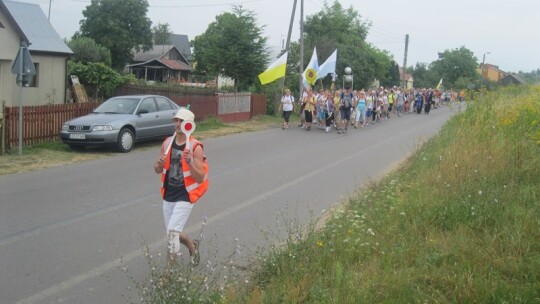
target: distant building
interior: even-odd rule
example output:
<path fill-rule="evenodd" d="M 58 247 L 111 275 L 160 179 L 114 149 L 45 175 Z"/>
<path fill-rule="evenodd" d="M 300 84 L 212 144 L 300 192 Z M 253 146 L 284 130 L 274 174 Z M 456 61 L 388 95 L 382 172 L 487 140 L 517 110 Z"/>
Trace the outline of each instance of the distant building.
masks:
<path fill-rule="evenodd" d="M 192 55 L 190 43 L 187 35 L 175 34 L 171 34 L 170 37 L 170 43 L 171 45 L 175 45 L 180 52 L 188 62 L 191 66 L 193 62 L 193 57 Z"/>
<path fill-rule="evenodd" d="M 192 71 L 192 68 L 187 59 L 186 59 L 175 45 L 154 45 L 152 49 L 145 51 L 135 52 L 132 63 L 126 66 L 127 71 L 133 74 L 139 79 L 144 79 L 145 81 L 182 83 L 187 82 Z"/>
<path fill-rule="evenodd" d="M 414 87 L 414 78 L 412 74 L 406 73 L 401 71 L 401 67 L 400 70 L 400 85 L 401 87 L 406 89 L 410 89 Z"/>
<path fill-rule="evenodd" d="M 507 74 L 507 75 L 499 80 L 499 82 L 503 85 L 522 85 L 527 83 L 522 79 L 522 78 L 517 75 L 513 74 Z"/>
<path fill-rule="evenodd" d="M 5 0 L 0 0 L 0 104 L 3 100 L 7 106 L 18 106 L 19 88 L 16 84 L 16 75 L 11 73 L 11 69 L 20 47 L 21 43 L 26 42 L 36 70 L 36 75 L 31 78 L 28 87 L 24 87 L 24 105 L 60 104 L 65 102 L 67 81 L 66 82 L 67 61 L 73 53 L 49 22 L 39 5 Z"/>
<path fill-rule="evenodd" d="M 497 82 L 503 78 L 507 75 L 507 73 L 499 69 L 499 67 L 495 65 L 489 64 L 485 63 L 487 64 L 481 64 L 479 68 L 477 68 L 477 72 L 482 76 L 482 78 L 495 82 Z"/>

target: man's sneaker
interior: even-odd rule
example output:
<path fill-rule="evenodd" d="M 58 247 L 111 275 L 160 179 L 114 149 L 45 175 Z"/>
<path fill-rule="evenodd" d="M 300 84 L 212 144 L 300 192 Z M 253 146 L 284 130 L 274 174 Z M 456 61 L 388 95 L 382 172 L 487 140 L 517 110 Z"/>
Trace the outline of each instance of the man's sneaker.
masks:
<path fill-rule="evenodd" d="M 190 256 L 191 260 L 191 265 L 195 266 L 199 265 L 200 260 L 199 245 L 199 241 L 197 240 L 193 240 L 195 248 L 193 252 L 192 252 Z"/>
<path fill-rule="evenodd" d="M 326 133 L 330 132 L 330 127 L 326 127 Z"/>

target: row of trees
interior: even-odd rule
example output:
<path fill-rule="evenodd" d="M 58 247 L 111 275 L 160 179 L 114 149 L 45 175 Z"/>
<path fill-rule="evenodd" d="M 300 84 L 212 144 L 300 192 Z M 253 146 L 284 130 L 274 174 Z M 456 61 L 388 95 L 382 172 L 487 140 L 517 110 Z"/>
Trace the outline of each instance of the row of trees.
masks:
<path fill-rule="evenodd" d="M 330 6 L 326 4 L 322 10 L 314 15 L 307 17 L 304 28 L 305 49 L 310 51 L 317 46 L 318 53 L 321 58 L 327 58 L 337 47 L 338 51 L 338 59 L 337 70 L 343 70 L 347 65 L 355 71 L 355 86 L 364 87 L 370 86 L 374 79 L 379 79 L 385 85 L 399 85 L 399 74 L 398 69 L 390 54 L 377 48 L 366 42 L 370 24 L 363 20 L 357 11 L 352 8 L 344 9 L 337 0 Z M 240 7 L 235 7 L 231 13 L 225 13 L 216 17 L 215 21 L 210 24 L 206 32 L 196 37 L 192 42 L 197 72 L 212 75 L 222 74 L 234 78 L 238 90 L 261 90 L 258 80 L 257 75 L 264 70 L 269 59 L 266 44 L 267 38 L 262 36 L 263 28 L 257 24 L 256 17 L 253 12 L 244 10 Z M 290 46 L 286 81 L 286 85 L 294 90 L 298 87 L 300 72 L 299 62 L 300 58 L 298 43 L 294 42 Z M 322 81 L 322 85 L 328 87 L 331 80 L 330 75 Z M 309 60 L 311 53 L 305 53 L 303 67 Z M 276 85 L 270 85 L 270 90 L 275 89 Z"/>
<path fill-rule="evenodd" d="M 68 43 L 74 52 L 73 62 L 84 65 L 100 63 L 97 67 L 85 69 L 79 65 L 75 67 L 77 72 L 92 71 L 95 75 L 101 68 L 106 80 L 111 80 L 111 71 L 119 72 L 132 60 L 133 50 L 149 50 L 153 44 L 168 44 L 171 31 L 168 24 L 158 24 L 153 27 L 148 15 L 148 0 L 92 0 L 83 12 L 84 17 L 80 22 L 80 29 Z M 224 75 L 235 79 L 235 90 L 270 91 L 278 89 L 276 84 L 264 87 L 260 87 L 257 76 L 273 58 L 268 58 L 267 37 L 263 36 L 264 26 L 258 25 L 256 14 L 237 5 L 230 11 L 217 16 L 204 33 L 195 37 L 192 41 L 195 74 L 210 76 Z M 327 58 L 334 50 L 338 49 L 337 71 L 343 71 L 346 66 L 351 67 L 354 72 L 355 88 L 369 88 L 377 78 L 383 86 L 400 85 L 399 67 L 392 57 L 387 51 L 381 50 L 366 41 L 371 24 L 360 16 L 352 7 L 345 8 L 336 0 L 332 5 L 325 4 L 321 11 L 306 18 L 304 25 L 304 35 L 305 49 L 309 51 L 305 54 L 303 66 L 307 64 L 314 46 L 318 49 L 319 58 Z M 462 47 L 440 53 L 439 59 L 431 63 L 419 63 L 414 67 L 408 68 L 407 72 L 413 74 L 416 87 L 434 87 L 442 77 L 446 87 L 463 88 L 481 82 L 476 69 L 479 63 L 470 50 Z M 299 45 L 296 41 L 290 45 L 286 84 L 290 88 L 297 89 L 300 76 L 300 62 Z M 328 76 L 316 85 L 329 87 L 332 79 Z M 100 79 L 94 75 L 85 79 Z"/>

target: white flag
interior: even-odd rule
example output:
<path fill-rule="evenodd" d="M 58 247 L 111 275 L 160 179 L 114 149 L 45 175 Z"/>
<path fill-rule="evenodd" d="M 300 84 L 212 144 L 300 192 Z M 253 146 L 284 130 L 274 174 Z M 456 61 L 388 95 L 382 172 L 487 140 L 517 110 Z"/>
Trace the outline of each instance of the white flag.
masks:
<path fill-rule="evenodd" d="M 315 47 L 311 58 L 303 74 L 302 74 L 304 85 L 307 86 L 307 84 L 313 85 L 317 79 L 317 75 L 319 70 L 316 47 Z"/>
<path fill-rule="evenodd" d="M 320 65 L 317 78 L 318 79 L 326 77 L 329 74 L 335 75 L 336 73 L 337 53 L 337 48 L 328 58 L 324 63 Z"/>

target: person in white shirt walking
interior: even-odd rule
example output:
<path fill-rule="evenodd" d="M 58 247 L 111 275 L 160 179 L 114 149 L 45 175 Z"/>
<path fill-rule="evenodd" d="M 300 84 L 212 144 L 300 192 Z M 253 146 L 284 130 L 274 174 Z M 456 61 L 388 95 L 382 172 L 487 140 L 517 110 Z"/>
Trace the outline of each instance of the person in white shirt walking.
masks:
<path fill-rule="evenodd" d="M 282 96 L 281 101 L 282 115 L 284 119 L 284 122 L 282 126 L 282 129 L 288 129 L 289 127 L 289 119 L 294 107 L 294 98 L 291 94 L 291 92 L 288 88 L 284 90 L 284 95 Z"/>

